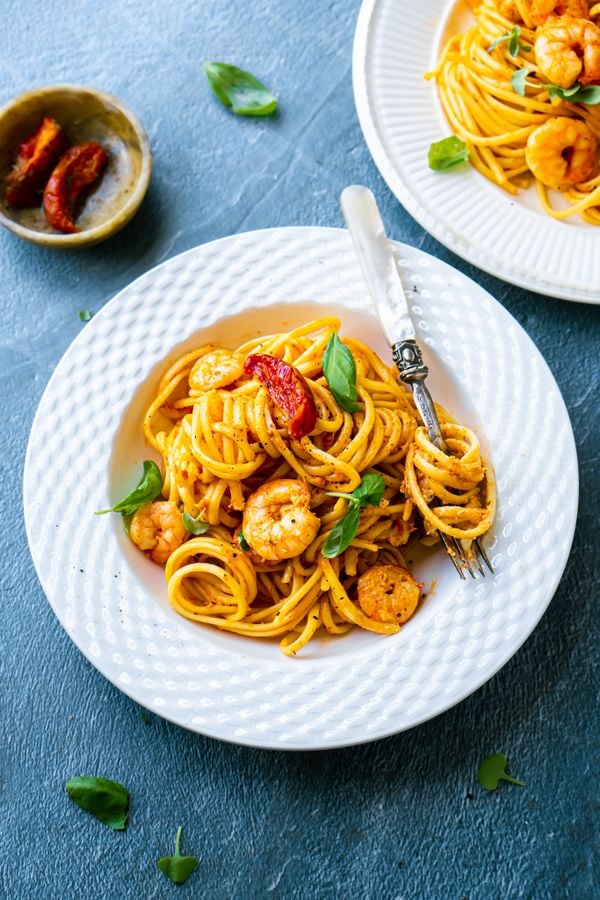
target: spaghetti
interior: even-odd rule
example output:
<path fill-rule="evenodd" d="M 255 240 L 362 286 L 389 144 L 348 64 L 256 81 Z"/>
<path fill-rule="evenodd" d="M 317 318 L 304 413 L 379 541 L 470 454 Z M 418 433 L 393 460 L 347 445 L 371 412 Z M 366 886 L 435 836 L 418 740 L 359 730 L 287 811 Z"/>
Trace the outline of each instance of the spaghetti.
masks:
<path fill-rule="evenodd" d="M 402 551 L 412 535 L 431 540 L 437 529 L 469 541 L 489 530 L 494 514 L 495 492 L 491 470 L 482 459 L 476 435 L 438 409 L 443 434 L 452 454 L 441 453 L 429 440 L 419 421 L 411 396 L 398 382 L 395 372 L 362 342 L 348 337 L 342 342 L 355 364 L 357 401 L 350 413 L 336 400 L 323 369 L 323 354 L 341 325 L 336 318 L 326 317 L 285 333 L 254 339 L 233 350 L 208 344 L 178 358 L 163 375 L 144 419 L 144 435 L 163 459 L 163 499 L 145 504 L 133 515 L 129 536 L 156 561 L 165 564 L 169 600 L 176 611 L 190 620 L 251 637 L 279 638 L 282 652 L 293 656 L 320 628 L 334 636 L 356 626 L 381 634 L 394 634 L 416 609 L 420 587 L 408 572 Z M 304 432 L 292 437 L 289 416 L 274 399 L 274 377 L 262 382 L 248 366 L 259 357 L 293 376 L 299 403 L 304 389 L 315 418 L 306 418 Z M 328 552 L 331 539 L 347 522 L 355 529 L 339 552 Z M 186 534 L 181 525 L 183 513 L 201 526 L 205 533 Z"/>
<path fill-rule="evenodd" d="M 425 77 L 436 80 L 440 99 L 450 126 L 469 148 L 471 164 L 485 177 L 513 195 L 534 181 L 544 212 L 560 221 L 577 214 L 590 224 L 600 225 L 600 175 L 598 171 L 598 140 L 600 136 L 600 106 L 564 99 L 565 87 L 572 97 L 578 86 L 600 83 L 600 29 L 595 21 L 600 19 L 600 2 L 591 6 L 584 0 L 468 0 L 477 22 L 469 30 L 449 38 L 436 68 Z M 549 189 L 559 190 L 565 201 L 556 207 L 550 200 Z M 557 125 L 543 134 L 537 131 L 552 119 Z M 583 123 L 580 128 L 567 131 L 570 118 Z"/>

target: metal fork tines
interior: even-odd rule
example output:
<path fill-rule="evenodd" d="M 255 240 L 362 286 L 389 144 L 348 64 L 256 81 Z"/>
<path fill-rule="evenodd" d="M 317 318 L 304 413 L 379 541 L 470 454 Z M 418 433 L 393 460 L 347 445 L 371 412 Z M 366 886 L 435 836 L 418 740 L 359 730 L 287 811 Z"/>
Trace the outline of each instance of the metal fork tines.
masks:
<path fill-rule="evenodd" d="M 490 561 L 479 539 L 475 539 L 471 544 L 471 554 L 465 551 L 460 541 L 454 537 L 447 535 L 442 532 L 438 532 L 439 535 L 453 564 L 461 579 L 466 579 L 465 570 L 475 579 L 475 572 L 472 570 L 474 565 L 483 577 L 486 575 L 482 560 L 493 575 L 494 571 Z"/>

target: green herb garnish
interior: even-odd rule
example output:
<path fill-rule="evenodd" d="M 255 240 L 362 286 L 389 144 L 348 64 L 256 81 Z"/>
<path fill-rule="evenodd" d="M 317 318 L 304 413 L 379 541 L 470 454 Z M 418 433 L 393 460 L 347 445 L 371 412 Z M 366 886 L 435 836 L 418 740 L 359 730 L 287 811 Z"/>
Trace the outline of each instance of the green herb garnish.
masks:
<path fill-rule="evenodd" d="M 201 535 L 208 531 L 210 526 L 209 523 L 204 521 L 199 518 L 195 518 L 185 511 L 182 516 L 182 521 L 184 526 L 187 531 L 195 535 Z"/>
<path fill-rule="evenodd" d="M 133 513 L 145 503 L 153 501 L 160 495 L 162 488 L 162 477 L 159 469 L 155 462 L 146 459 L 143 464 L 143 473 L 140 481 L 135 489 L 119 502 L 110 508 L 104 509 L 96 512 L 96 514 L 104 514 L 110 512 L 118 512 L 124 515 L 129 515 Z"/>
<path fill-rule="evenodd" d="M 594 85 L 584 86 L 577 82 L 569 88 L 563 88 L 555 84 L 539 85 L 548 92 L 550 98 L 553 99 L 557 97 L 563 100 L 574 103 L 583 103 L 587 105 L 596 105 L 600 103 L 600 85 Z"/>
<path fill-rule="evenodd" d="M 464 141 L 457 136 L 453 135 L 433 143 L 429 146 L 428 159 L 429 167 L 436 171 L 443 171 L 453 167 L 469 159 L 470 153 Z"/>
<path fill-rule="evenodd" d="M 518 70 L 512 75 L 510 83 L 513 90 L 520 96 L 525 96 L 525 88 L 528 83 L 526 79 L 529 74 L 529 70 L 526 67 Z M 533 87 L 538 85 L 529 85 Z"/>
<path fill-rule="evenodd" d="M 477 779 L 481 786 L 490 791 L 496 790 L 501 780 L 506 781 L 521 786 L 525 786 L 523 782 L 505 774 L 505 769 L 507 765 L 507 759 L 505 755 L 501 753 L 496 753 L 483 760 L 479 767 L 477 774 Z"/>
<path fill-rule="evenodd" d="M 337 402 L 342 409 L 350 413 L 359 411 L 363 408 L 357 402 L 356 379 L 356 366 L 351 351 L 341 341 L 337 333 L 333 331 L 323 355 L 322 364 L 323 372 L 331 392 Z"/>
<path fill-rule="evenodd" d="M 508 51 L 510 56 L 514 58 L 518 55 L 519 51 L 527 52 L 531 51 L 532 47 L 524 44 L 520 41 L 520 35 L 521 31 L 520 26 L 516 25 L 510 32 L 506 32 L 498 38 L 486 49 L 490 53 L 503 43 L 508 41 Z"/>
<path fill-rule="evenodd" d="M 70 798 L 81 808 L 91 813 L 104 824 L 116 830 L 124 830 L 127 822 L 127 813 L 129 802 L 129 794 L 126 788 L 117 782 L 101 777 L 75 776 L 66 782 L 65 788 Z"/>
<path fill-rule="evenodd" d="M 78 311 L 79 319 L 84 322 L 90 321 L 92 317 L 90 310 L 86 308 Z"/>
<path fill-rule="evenodd" d="M 339 492 L 327 492 L 328 496 L 342 497 L 350 503 L 351 507 L 345 516 L 338 521 L 330 533 L 322 549 L 322 555 L 328 558 L 333 558 L 339 555 L 350 545 L 356 534 L 359 527 L 360 511 L 370 505 L 379 506 L 385 489 L 384 477 L 377 473 L 366 473 L 358 487 L 350 494 Z"/>
<path fill-rule="evenodd" d="M 246 116 L 269 116 L 277 109 L 277 100 L 264 85 L 251 74 L 235 66 L 226 63 L 216 62 L 204 62 L 204 69 L 212 91 L 222 104 L 231 109 L 234 114 Z"/>
<path fill-rule="evenodd" d="M 198 861 L 196 857 L 192 856 L 182 856 L 180 853 L 180 844 L 182 829 L 180 825 L 176 833 L 175 844 L 175 851 L 173 856 L 160 858 L 157 863 L 158 868 L 175 884 L 183 884 L 198 866 Z"/>
<path fill-rule="evenodd" d="M 247 551 L 249 551 L 251 548 L 244 537 L 244 536 L 241 530 L 238 534 L 238 541 L 240 546 L 242 550 Z"/>

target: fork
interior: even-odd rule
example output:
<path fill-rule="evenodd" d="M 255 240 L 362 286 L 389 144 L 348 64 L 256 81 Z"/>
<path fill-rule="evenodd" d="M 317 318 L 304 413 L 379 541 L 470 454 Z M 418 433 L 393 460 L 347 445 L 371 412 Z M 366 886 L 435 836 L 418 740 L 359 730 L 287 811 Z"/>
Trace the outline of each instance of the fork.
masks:
<path fill-rule="evenodd" d="M 415 404 L 428 433 L 430 441 L 443 452 L 451 456 L 451 451 L 443 438 L 433 400 L 425 382 L 429 370 L 423 361 L 422 354 L 415 340 L 410 339 L 393 345 L 392 354 L 397 367 L 401 381 L 411 387 Z M 460 540 L 438 530 L 438 534 L 453 564 L 461 579 L 466 580 L 465 570 L 475 579 L 474 567 L 485 577 L 484 563 L 493 575 L 494 569 L 478 537 L 472 541 L 469 550 L 465 550 Z"/>
<path fill-rule="evenodd" d="M 411 387 L 416 407 L 427 430 L 430 441 L 440 450 L 451 455 L 451 451 L 444 441 L 433 401 L 425 382 L 429 371 L 423 360 L 421 351 L 416 341 L 416 334 L 408 304 L 395 261 L 374 196 L 365 186 L 353 185 L 344 189 L 340 199 L 341 205 L 352 240 L 385 335 L 392 349 L 392 353 L 401 381 Z M 479 539 L 475 539 L 466 550 L 460 540 L 437 531 L 459 576 L 465 581 L 467 572 L 475 579 L 475 570 L 485 577 L 484 563 L 492 574 L 493 568 Z"/>

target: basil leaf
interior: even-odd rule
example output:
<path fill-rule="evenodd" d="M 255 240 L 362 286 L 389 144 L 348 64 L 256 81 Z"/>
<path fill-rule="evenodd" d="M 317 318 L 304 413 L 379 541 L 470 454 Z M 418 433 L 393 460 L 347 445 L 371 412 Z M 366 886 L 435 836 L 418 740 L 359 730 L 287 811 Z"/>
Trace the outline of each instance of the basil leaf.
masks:
<path fill-rule="evenodd" d="M 577 102 L 589 105 L 596 105 L 600 103 L 600 85 L 590 85 L 582 88 L 579 92 L 571 98 L 571 102 Z"/>
<path fill-rule="evenodd" d="M 192 856 L 182 856 L 180 853 L 180 842 L 182 830 L 182 825 L 177 830 L 175 842 L 175 851 L 173 856 L 160 858 L 157 863 L 158 868 L 175 884 L 183 884 L 198 866 L 198 861 L 196 857 Z"/>
<path fill-rule="evenodd" d="M 277 109 L 277 100 L 264 85 L 251 74 L 235 66 L 226 63 L 216 62 L 204 62 L 204 69 L 212 91 L 222 104 L 231 109 L 234 114 L 248 116 L 269 116 Z"/>
<path fill-rule="evenodd" d="M 524 782 L 516 779 L 506 774 L 507 759 L 505 755 L 501 753 L 496 753 L 483 760 L 478 769 L 477 774 L 477 779 L 481 786 L 490 791 L 496 790 L 501 779 L 520 786 L 525 786 Z"/>
<path fill-rule="evenodd" d="M 182 521 L 184 526 L 187 531 L 195 535 L 202 535 L 208 531 L 210 526 L 209 523 L 204 521 L 199 518 L 195 518 L 185 511 L 182 516 Z"/>
<path fill-rule="evenodd" d="M 155 500 L 160 495 L 162 488 L 162 478 L 160 470 L 154 461 L 146 460 L 143 464 L 143 472 L 142 477 L 136 488 L 119 502 L 110 508 L 104 509 L 96 512 L 96 514 L 104 514 L 110 512 L 118 512 L 124 515 L 130 515 L 145 503 Z"/>
<path fill-rule="evenodd" d="M 547 91 L 551 99 L 558 97 L 561 99 L 569 99 L 581 89 L 580 83 L 577 83 L 569 88 L 563 88 L 556 84 L 542 85 Z"/>
<path fill-rule="evenodd" d="M 81 808 L 91 813 L 104 824 L 116 830 L 122 830 L 126 828 L 129 799 L 129 794 L 126 788 L 117 782 L 101 777 L 76 776 L 66 782 L 65 788 L 70 798 Z"/>
<path fill-rule="evenodd" d="M 238 535 L 238 541 L 242 550 L 246 551 L 246 552 L 250 550 L 251 548 L 244 537 L 243 533 L 240 531 Z"/>
<path fill-rule="evenodd" d="M 500 36 L 491 43 L 487 48 L 487 52 L 490 53 L 494 51 L 499 46 L 504 42 L 511 39 L 512 33 L 507 31 Z M 519 31 L 520 34 L 520 28 Z"/>
<path fill-rule="evenodd" d="M 464 141 L 457 136 L 453 135 L 440 141 L 432 143 L 429 148 L 428 157 L 429 167 L 436 171 L 443 171 L 469 159 L 470 153 Z"/>
<path fill-rule="evenodd" d="M 559 98 L 573 103 L 577 102 L 589 105 L 596 105 L 600 103 L 600 85 L 595 85 L 583 86 L 577 82 L 569 88 L 563 88 L 556 84 L 544 85 L 551 99 L 558 97 Z"/>
<path fill-rule="evenodd" d="M 79 319 L 84 322 L 87 322 L 91 320 L 92 316 L 91 312 L 86 307 L 78 312 Z"/>
<path fill-rule="evenodd" d="M 511 78 L 510 84 L 512 88 L 519 96 L 525 96 L 526 81 L 529 71 L 527 68 L 523 68 L 516 71 Z"/>
<path fill-rule="evenodd" d="M 356 368 L 354 359 L 351 352 L 340 340 L 338 334 L 334 331 L 329 340 L 323 356 L 322 364 L 323 372 L 330 390 L 339 406 L 344 410 L 350 413 L 359 411 L 363 408 L 357 402 L 356 379 Z"/>
<path fill-rule="evenodd" d="M 517 56 L 520 50 L 527 52 L 533 49 L 529 46 L 524 44 L 520 41 L 520 35 L 521 31 L 520 26 L 516 25 L 510 32 L 506 32 L 495 40 L 490 45 L 487 49 L 488 54 L 493 51 L 504 42 L 508 40 L 508 50 L 509 54 L 513 59 Z"/>
<path fill-rule="evenodd" d="M 333 558 L 338 556 L 350 545 L 356 534 L 358 529 L 360 514 L 360 505 L 355 503 L 347 514 L 341 519 L 336 524 L 330 533 L 322 549 L 322 555 L 328 558 Z"/>
<path fill-rule="evenodd" d="M 322 549 L 322 555 L 328 558 L 336 557 L 348 547 L 354 538 L 358 529 L 360 514 L 360 510 L 369 505 L 379 506 L 385 489 L 384 477 L 377 473 L 366 473 L 361 482 L 349 495 L 341 492 L 326 492 L 330 496 L 342 497 L 350 502 L 351 508 L 343 518 L 338 521 L 330 533 Z"/>
<path fill-rule="evenodd" d="M 360 503 L 361 508 L 365 508 L 368 505 L 379 506 L 385 490 L 385 482 L 383 476 L 378 473 L 366 473 L 362 479 L 360 485 L 353 491 L 351 496 Z"/>

